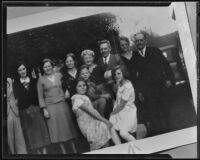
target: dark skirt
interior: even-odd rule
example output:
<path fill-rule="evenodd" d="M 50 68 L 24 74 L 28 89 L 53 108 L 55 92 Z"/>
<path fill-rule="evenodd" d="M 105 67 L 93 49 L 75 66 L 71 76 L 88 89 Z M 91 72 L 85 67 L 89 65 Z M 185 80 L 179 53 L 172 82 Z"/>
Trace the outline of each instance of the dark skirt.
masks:
<path fill-rule="evenodd" d="M 71 140 L 78 137 L 78 132 L 75 125 L 73 118 L 72 112 L 70 107 L 69 106 L 65 101 L 63 101 L 56 103 L 47 105 L 47 109 L 49 113 L 50 117 L 51 118 L 46 119 L 47 125 L 49 130 L 50 138 L 52 143 L 63 142 L 70 140 Z"/>
<path fill-rule="evenodd" d="M 20 117 L 23 131 L 28 150 L 37 149 L 43 147 L 50 144 L 49 134 L 47 128 L 47 126 L 38 106 L 30 106 L 30 107 L 24 110 L 20 110 Z"/>

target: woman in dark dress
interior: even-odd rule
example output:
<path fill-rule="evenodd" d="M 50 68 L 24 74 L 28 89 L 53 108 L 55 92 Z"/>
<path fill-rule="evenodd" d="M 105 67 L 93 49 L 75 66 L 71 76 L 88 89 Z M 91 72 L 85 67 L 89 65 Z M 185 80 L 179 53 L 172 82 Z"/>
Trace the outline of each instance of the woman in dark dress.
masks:
<path fill-rule="evenodd" d="M 33 79 L 30 75 L 32 74 L 28 73 L 31 71 L 25 63 L 21 62 L 20 61 L 17 65 L 16 72 L 17 72 L 17 76 L 13 85 L 13 88 L 14 94 L 17 100 L 19 109 L 19 114 L 21 121 L 22 127 L 24 134 L 28 150 L 31 151 L 36 150 L 39 154 L 41 150 L 43 154 L 46 154 L 46 146 L 50 144 L 49 136 L 46 124 L 40 110 L 38 102 L 38 98 L 36 85 L 37 83 L 37 79 Z"/>
<path fill-rule="evenodd" d="M 75 83 L 77 76 L 78 71 L 76 67 L 76 62 L 75 55 L 72 53 L 68 53 L 66 56 L 65 63 L 64 67 L 61 70 L 62 77 L 61 79 L 62 87 L 64 91 L 65 95 L 65 98 L 69 98 L 68 99 L 75 94 Z"/>
<path fill-rule="evenodd" d="M 130 43 L 129 39 L 126 37 L 122 36 L 121 38 L 120 36 L 119 42 L 120 54 L 122 61 L 123 59 L 124 64 L 126 67 L 130 75 L 129 76 L 130 79 L 133 84 L 134 85 L 136 78 L 137 74 L 133 67 L 133 61 L 132 63 L 133 57 L 133 51 L 131 50 Z"/>
<path fill-rule="evenodd" d="M 128 79 L 130 80 L 135 88 L 135 92 L 136 96 L 135 99 L 135 103 L 137 107 L 138 122 L 141 124 L 138 124 L 136 134 L 137 139 L 140 139 L 145 137 L 147 133 L 147 129 L 145 125 L 143 123 L 147 124 L 146 123 L 146 120 L 142 120 L 147 118 L 143 118 L 144 116 L 142 115 L 147 115 L 146 109 L 143 106 L 143 96 L 138 93 L 137 92 L 137 78 L 139 75 L 134 68 L 133 63 L 133 53 L 134 55 L 132 48 L 131 50 L 130 42 L 128 38 L 124 36 L 123 36 L 119 38 L 119 42 L 120 54 L 122 61 L 123 59 L 124 64 L 126 67 L 129 73 Z"/>

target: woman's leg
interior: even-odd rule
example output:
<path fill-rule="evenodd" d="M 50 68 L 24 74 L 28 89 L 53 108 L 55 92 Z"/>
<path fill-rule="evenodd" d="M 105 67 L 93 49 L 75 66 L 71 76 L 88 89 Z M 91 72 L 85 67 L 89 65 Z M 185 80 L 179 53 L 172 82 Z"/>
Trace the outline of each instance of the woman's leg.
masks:
<path fill-rule="evenodd" d="M 42 155 L 43 154 L 47 154 L 47 149 L 48 148 L 45 147 L 41 148 Z"/>
<path fill-rule="evenodd" d="M 93 104 L 94 108 L 99 112 L 101 116 L 105 117 L 106 102 L 106 99 L 104 98 L 100 98 L 96 100 L 93 102 Z"/>
<path fill-rule="evenodd" d="M 41 154 L 40 150 L 38 148 L 36 151 L 37 154 Z"/>
<path fill-rule="evenodd" d="M 77 153 L 76 144 L 75 146 L 74 140 L 70 140 L 72 141 L 70 142 L 73 153 Z"/>
<path fill-rule="evenodd" d="M 106 99 L 104 98 L 99 98 L 98 101 L 98 110 L 100 114 L 104 117 L 105 117 L 106 101 Z"/>
<path fill-rule="evenodd" d="M 110 133 L 111 131 L 111 136 L 112 140 L 115 145 L 121 144 L 121 141 L 119 137 L 114 128 L 111 128 Z"/>
<path fill-rule="evenodd" d="M 15 122 L 14 128 L 15 132 L 14 130 L 15 134 L 15 143 L 16 153 L 19 154 L 27 154 L 27 150 L 25 141 L 24 136 L 22 129 L 21 124 L 19 117 L 16 117 Z"/>
<path fill-rule="evenodd" d="M 64 143 L 60 143 L 60 147 L 63 154 L 66 154 L 66 150 L 63 144 Z"/>
<path fill-rule="evenodd" d="M 109 147 L 110 144 L 109 141 L 102 147 L 100 148 L 104 148 Z"/>
<path fill-rule="evenodd" d="M 136 140 L 131 134 L 130 135 L 128 131 L 124 130 L 120 130 L 120 136 L 128 142 L 135 141 Z"/>
<path fill-rule="evenodd" d="M 8 136 L 6 137 L 8 137 L 7 141 L 8 139 L 8 144 L 11 154 L 15 154 L 14 141 L 14 125 L 11 117 L 9 116 L 11 115 L 8 115 L 7 122 L 7 132 Z"/>

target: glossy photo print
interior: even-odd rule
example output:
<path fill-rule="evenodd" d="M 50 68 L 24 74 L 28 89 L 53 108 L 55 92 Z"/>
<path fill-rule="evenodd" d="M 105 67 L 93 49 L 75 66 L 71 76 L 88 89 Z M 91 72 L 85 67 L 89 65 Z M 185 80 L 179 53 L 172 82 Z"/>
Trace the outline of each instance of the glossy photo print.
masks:
<path fill-rule="evenodd" d="M 6 26 L 4 55 L 6 71 L 4 77 L 7 82 L 7 89 L 5 86 L 5 93 L 7 100 L 3 109 L 4 117 L 4 142 L 5 156 L 23 155 L 27 157 L 40 154 L 41 158 L 44 155 L 64 157 L 81 155 L 88 156 L 92 154 L 127 154 L 131 155 L 148 154 L 167 154 L 173 158 L 197 158 L 197 152 L 197 48 L 194 36 L 196 31 L 189 21 L 189 17 L 193 17 L 192 21 L 194 25 L 196 2 L 173 2 L 168 5 L 159 6 L 128 5 L 118 6 L 114 5 L 103 6 L 93 5 L 75 6 L 65 3 L 56 6 L 55 4 L 44 6 L 35 5 L 15 6 L 6 5 Z M 181 155 L 173 148 L 192 151 Z M 188 10 L 188 6 L 193 6 L 192 10 Z"/>

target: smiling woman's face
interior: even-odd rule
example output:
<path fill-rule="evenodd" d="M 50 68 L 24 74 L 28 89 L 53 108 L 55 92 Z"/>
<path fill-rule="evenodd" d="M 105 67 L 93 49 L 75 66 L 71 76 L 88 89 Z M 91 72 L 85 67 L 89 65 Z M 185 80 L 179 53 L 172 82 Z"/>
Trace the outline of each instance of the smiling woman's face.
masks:
<path fill-rule="evenodd" d="M 85 94 L 87 90 L 87 87 L 85 82 L 84 81 L 80 81 L 77 83 L 76 90 L 78 94 Z"/>
<path fill-rule="evenodd" d="M 27 69 L 26 68 L 23 64 L 19 66 L 17 70 L 19 75 L 21 78 L 25 78 L 27 75 Z"/>
<path fill-rule="evenodd" d="M 67 57 L 65 61 L 66 67 L 69 69 L 71 69 L 75 67 L 75 63 L 73 58 L 71 57 Z"/>
<path fill-rule="evenodd" d="M 125 53 L 129 51 L 130 47 L 128 42 L 124 40 L 120 40 L 120 47 L 123 53 Z"/>
<path fill-rule="evenodd" d="M 119 83 L 123 81 L 124 79 L 123 73 L 122 73 L 121 69 L 117 69 L 115 72 L 115 76 L 114 77 L 117 83 L 118 82 Z"/>
<path fill-rule="evenodd" d="M 43 69 L 45 74 L 48 75 L 52 74 L 53 70 L 53 67 L 50 62 L 46 62 L 45 64 L 44 62 Z"/>

